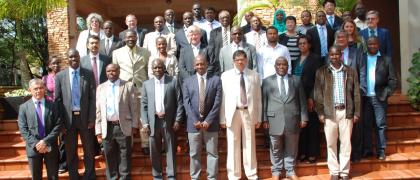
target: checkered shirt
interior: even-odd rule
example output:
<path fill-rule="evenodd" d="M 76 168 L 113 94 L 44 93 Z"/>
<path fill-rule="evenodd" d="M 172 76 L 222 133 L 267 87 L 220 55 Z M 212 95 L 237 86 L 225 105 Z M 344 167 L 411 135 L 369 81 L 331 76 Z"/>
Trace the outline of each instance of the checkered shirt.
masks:
<path fill-rule="evenodd" d="M 331 70 L 333 77 L 333 83 L 334 93 L 333 95 L 335 104 L 344 104 L 345 102 L 345 93 L 344 95 L 345 87 L 344 83 L 345 81 L 345 73 L 343 69 L 344 66 L 342 65 L 339 69 L 335 69 L 331 64 L 330 69 Z"/>

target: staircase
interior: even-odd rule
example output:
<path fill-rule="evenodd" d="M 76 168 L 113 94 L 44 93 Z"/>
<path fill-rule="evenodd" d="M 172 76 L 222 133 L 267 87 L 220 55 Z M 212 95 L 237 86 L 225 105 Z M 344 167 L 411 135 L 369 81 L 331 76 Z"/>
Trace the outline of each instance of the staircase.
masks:
<path fill-rule="evenodd" d="M 397 94 L 390 98 L 390 104 L 388 108 L 388 127 L 387 131 L 388 145 L 386 152 L 388 158 L 384 161 L 377 160 L 375 157 L 364 159 L 360 162 L 351 164 L 351 177 L 354 179 L 420 179 L 420 112 L 413 110 L 410 106 L 405 96 Z M 25 143 L 21 137 L 18 128 L 16 119 L 0 120 L 0 179 L 11 179 L 18 180 L 31 178 L 27 158 L 25 152 Z M 298 176 L 305 180 L 320 179 L 329 179 L 328 169 L 326 161 L 325 138 L 321 130 L 321 156 L 316 164 L 297 163 L 296 172 Z M 135 138 L 132 159 L 132 179 L 153 179 L 151 173 L 151 163 L 149 157 L 142 154 L 140 150 L 140 142 L 138 138 Z M 261 179 L 271 179 L 271 164 L 269 158 L 269 149 L 264 147 L 264 139 L 263 130 L 259 129 L 256 134 L 257 144 L 258 173 Z M 187 135 L 183 132 L 178 132 L 178 140 L 179 146 L 177 154 L 177 179 L 190 179 L 189 172 L 189 156 L 185 150 Z M 219 179 L 227 179 L 226 170 L 226 138 L 225 133 L 220 133 L 219 140 Z M 106 179 L 105 174 L 105 164 L 103 156 L 96 156 L 96 170 L 98 179 Z M 83 161 L 81 144 L 79 141 L 79 158 L 82 159 L 79 163 L 79 173 L 83 175 Z M 68 173 L 60 174 L 60 179 L 68 179 Z M 201 179 L 206 179 L 205 167 L 203 167 L 203 173 Z M 202 155 L 202 161 L 205 162 L 205 155 Z M 44 168 L 44 177 L 46 178 L 45 166 Z M 162 163 L 165 164 L 165 158 Z"/>

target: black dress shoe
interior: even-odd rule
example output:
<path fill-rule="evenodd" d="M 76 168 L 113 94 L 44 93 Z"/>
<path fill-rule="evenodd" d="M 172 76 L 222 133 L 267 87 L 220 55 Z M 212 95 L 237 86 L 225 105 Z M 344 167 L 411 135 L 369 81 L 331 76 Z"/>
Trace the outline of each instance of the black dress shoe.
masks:
<path fill-rule="evenodd" d="M 59 174 L 63 174 L 64 173 L 68 171 L 65 169 L 59 169 L 58 172 Z"/>
<path fill-rule="evenodd" d="M 149 155 L 150 153 L 150 152 L 149 148 L 142 148 L 142 151 L 144 155 Z"/>
<path fill-rule="evenodd" d="M 309 157 L 307 160 L 307 161 L 309 164 L 313 164 L 317 162 L 317 158 L 315 157 Z"/>
<path fill-rule="evenodd" d="M 385 160 L 386 158 L 385 154 L 383 153 L 380 154 L 376 157 L 380 160 Z"/>
<path fill-rule="evenodd" d="M 353 158 L 350 160 L 354 163 L 359 163 L 361 160 L 361 158 Z"/>
<path fill-rule="evenodd" d="M 343 180 L 349 180 L 349 177 L 348 176 L 344 176 L 340 178 Z"/>
<path fill-rule="evenodd" d="M 337 175 L 331 175 L 330 178 L 330 180 L 339 180 L 339 176 Z"/>

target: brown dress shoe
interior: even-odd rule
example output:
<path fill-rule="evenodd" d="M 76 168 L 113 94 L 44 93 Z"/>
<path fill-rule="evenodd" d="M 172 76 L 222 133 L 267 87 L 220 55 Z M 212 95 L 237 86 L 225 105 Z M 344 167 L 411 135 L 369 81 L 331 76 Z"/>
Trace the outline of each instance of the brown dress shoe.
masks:
<path fill-rule="evenodd" d="M 339 176 L 337 175 L 331 175 L 330 178 L 330 180 L 339 180 Z"/>
<path fill-rule="evenodd" d="M 292 175 L 294 176 L 288 176 L 287 179 L 294 180 L 299 180 L 299 177 L 296 175 Z"/>
<path fill-rule="evenodd" d="M 279 180 L 281 178 L 278 176 L 272 176 L 272 180 Z"/>

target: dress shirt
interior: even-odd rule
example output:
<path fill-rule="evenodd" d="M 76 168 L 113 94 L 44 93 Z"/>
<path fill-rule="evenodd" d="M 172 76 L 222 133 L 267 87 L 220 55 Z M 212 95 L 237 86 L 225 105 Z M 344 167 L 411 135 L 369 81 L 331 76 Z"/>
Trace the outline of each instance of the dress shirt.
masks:
<path fill-rule="evenodd" d="M 367 24 L 367 22 L 365 21 L 363 21 L 357 17 L 356 16 L 356 20 L 355 18 L 354 21 L 356 25 L 356 27 L 360 28 L 360 30 L 362 30 L 368 27 Z"/>
<path fill-rule="evenodd" d="M 343 60 L 345 62 L 342 62 L 346 65 L 349 65 L 348 56 L 349 58 L 349 49 L 347 46 L 344 50 L 343 48 L 343 54 L 342 52 Z"/>
<path fill-rule="evenodd" d="M 288 68 L 288 74 L 291 74 L 292 65 L 291 64 L 291 59 L 289 51 L 287 47 L 278 43 L 277 43 L 275 47 L 274 48 L 269 45 L 268 44 L 260 48 L 260 49 L 257 54 L 258 72 L 259 74 L 260 72 L 261 79 L 263 79 L 276 73 L 274 66 L 275 64 L 276 59 L 281 56 L 286 58 L 288 62 L 289 67 Z"/>
<path fill-rule="evenodd" d="M 342 66 L 338 69 L 336 69 L 331 63 L 329 67 L 332 73 L 333 79 L 333 91 L 334 89 L 333 99 L 335 104 L 344 104 L 345 102 L 345 83 L 345 74 L 343 69 L 344 65 L 340 65 Z"/>
<path fill-rule="evenodd" d="M 104 40 L 105 40 L 104 46 L 105 46 L 105 50 L 108 51 L 109 51 L 112 45 L 114 37 L 114 35 L 112 35 L 112 36 L 108 38 L 108 37 L 105 36 Z M 106 49 L 107 48 L 107 44 L 109 49 Z"/>
<path fill-rule="evenodd" d="M 146 35 L 145 38 L 144 42 L 143 47 L 144 48 L 148 49 L 152 56 L 158 54 L 158 50 L 156 44 L 156 40 L 158 37 L 162 37 L 166 39 L 167 45 L 167 50 L 170 50 L 168 49 L 173 47 L 171 47 L 171 43 L 167 38 L 167 36 L 171 33 L 164 33 L 168 31 L 164 31 L 158 32 L 160 31 L 153 31 L 155 32 L 151 32 Z"/>
<path fill-rule="evenodd" d="M 191 44 L 192 50 L 193 50 L 194 58 L 198 56 L 199 55 L 200 47 L 201 43 L 200 43 L 196 45 Z"/>
<path fill-rule="evenodd" d="M 161 76 L 163 77 L 159 80 L 156 76 L 154 80 L 155 82 L 155 107 L 156 113 L 165 113 L 164 100 L 164 76 Z"/>
<path fill-rule="evenodd" d="M 232 41 L 231 46 L 232 50 L 231 54 L 232 53 L 231 55 L 233 56 L 234 53 L 238 50 L 243 50 L 244 49 L 242 45 L 244 43 L 242 41 L 237 44 L 236 43 Z"/>
<path fill-rule="evenodd" d="M 245 34 L 245 36 L 246 42 L 256 47 L 255 36 L 257 36 L 258 34 L 260 41 L 260 48 L 266 45 L 267 44 L 267 40 L 266 33 L 264 30 L 259 30 L 258 32 L 253 30 L 251 30 L 251 31 Z"/>
<path fill-rule="evenodd" d="M 119 87 L 120 81 L 119 79 L 114 82 L 109 81 L 109 80 L 105 82 L 108 87 L 107 91 L 106 102 L 106 107 L 112 107 L 113 105 L 115 113 L 111 114 L 108 114 L 108 111 L 106 115 L 107 121 L 118 121 L 119 119 Z M 115 92 L 113 92 L 113 87 L 115 84 Z"/>
<path fill-rule="evenodd" d="M 214 21 L 210 22 L 206 20 L 203 21 L 195 22 L 194 23 L 194 24 L 199 26 L 202 29 L 206 31 L 207 35 L 207 40 L 210 41 L 210 32 L 214 29 L 219 28 L 217 27 L 221 27 L 220 21 L 219 23 L 217 20 L 212 20 Z M 211 27 L 210 25 L 211 23 Z"/>
<path fill-rule="evenodd" d="M 37 102 L 41 101 L 41 106 L 42 116 L 41 123 L 42 121 L 44 128 L 45 126 L 45 98 L 43 98 L 40 100 L 38 100 L 33 97 L 32 96 L 32 100 L 34 104 L 35 110 L 36 113 L 37 106 Z M 46 132 L 45 135 L 46 137 Z"/>
<path fill-rule="evenodd" d="M 79 36 L 77 41 L 76 48 L 78 50 L 80 57 L 82 57 L 88 55 L 87 42 L 89 36 L 94 35 L 98 36 L 100 39 L 104 39 L 105 35 L 104 31 L 101 29 L 99 32 L 99 34 L 94 32 L 90 30 L 83 30 L 83 31 L 79 33 Z"/>
<path fill-rule="evenodd" d="M 327 21 L 331 26 L 332 27 L 333 27 L 335 20 L 334 14 L 330 15 L 326 15 L 327 19 Z M 330 18 L 332 20 L 330 23 Z"/>
<path fill-rule="evenodd" d="M 175 28 L 174 23 L 171 24 L 167 22 L 165 22 L 165 24 L 170 32 L 173 33 L 175 33 Z"/>
<path fill-rule="evenodd" d="M 234 69 L 235 73 L 234 80 L 235 84 L 233 88 L 234 92 L 237 92 L 237 98 L 236 96 L 237 102 L 237 107 L 248 107 L 248 101 L 247 99 L 247 104 L 242 104 L 241 100 L 240 89 L 240 83 L 241 73 L 235 66 Z M 247 88 L 250 84 L 250 82 L 248 80 L 246 71 L 244 69 L 243 74 L 245 85 L 245 90 L 249 89 Z M 246 91 L 246 95 L 247 97 L 247 93 Z"/>
<path fill-rule="evenodd" d="M 176 57 L 176 56 L 169 54 L 168 53 L 166 59 L 162 59 L 164 62 L 166 69 L 165 69 L 167 74 L 171 76 L 177 76 L 179 71 L 178 68 L 178 61 Z M 154 77 L 153 72 L 152 66 L 152 62 L 156 59 L 160 58 L 161 57 L 158 55 L 151 55 L 148 62 L 148 75 L 149 79 L 152 79 Z"/>
<path fill-rule="evenodd" d="M 288 78 L 287 74 L 283 76 L 283 79 L 285 87 L 285 92 L 287 96 L 288 93 L 288 88 L 289 90 L 288 82 Z M 277 81 L 280 95 L 281 93 L 281 89 L 280 82 L 281 84 L 280 80 L 281 82 L 281 77 L 280 75 L 276 73 L 277 77 Z"/>
<path fill-rule="evenodd" d="M 207 80 L 207 73 L 206 73 L 202 75 L 201 75 L 197 73 L 196 73 L 199 86 L 199 89 L 201 89 L 200 85 L 201 81 L 201 77 L 205 78 L 204 79 L 204 86 L 205 84 L 204 90 L 206 88 Z"/>
<path fill-rule="evenodd" d="M 70 82 L 69 80 L 70 84 L 70 91 L 71 93 L 73 86 L 72 88 L 73 84 L 72 86 L 73 78 L 73 71 L 77 71 L 77 74 L 79 75 L 77 75 L 79 79 L 79 87 L 81 87 L 80 82 L 81 77 L 80 74 L 80 67 L 76 68 L 78 69 L 74 69 L 70 67 L 69 68 L 69 76 L 70 80 L 69 78 Z M 73 107 L 72 105 L 72 110 L 75 111 L 80 111 L 80 107 Z M 83 94 L 80 94 L 80 98 L 82 95 Z"/>
<path fill-rule="evenodd" d="M 367 54 L 367 96 L 376 96 L 375 89 L 375 85 L 376 75 L 375 77 L 376 71 L 376 65 L 378 56 L 381 56 L 380 52 L 378 50 L 378 53 L 374 55 Z"/>
<path fill-rule="evenodd" d="M 97 73 L 98 77 L 97 76 L 98 80 L 97 78 L 98 83 L 96 84 L 101 84 L 99 83 L 100 81 L 100 73 L 101 75 L 100 66 L 100 62 L 99 53 L 95 55 L 91 53 L 89 53 L 90 58 L 90 62 L 92 66 L 93 69 L 93 60 L 94 56 L 96 58 L 96 62 L 97 66 L 96 68 L 98 75 Z"/>
<path fill-rule="evenodd" d="M 327 27 L 324 25 L 322 26 L 318 24 L 315 26 L 317 26 L 318 34 L 320 38 L 320 41 L 321 41 L 321 35 L 320 33 L 323 33 L 325 38 L 325 42 L 321 42 L 320 43 L 321 47 L 323 47 L 322 46 L 321 43 L 325 43 L 325 47 L 327 48 L 327 54 L 324 54 L 323 56 L 322 52 L 321 53 L 321 57 L 327 56 L 328 52 L 328 38 Z M 321 27 L 323 27 L 323 31 L 321 32 Z M 322 51 L 322 48 L 321 49 L 321 50 Z"/>
<path fill-rule="evenodd" d="M 374 36 L 377 36 L 378 38 L 378 34 L 377 27 L 373 29 L 369 28 L 368 29 L 368 37 L 372 36 L 371 35 L 371 30 L 375 31 L 374 32 Z"/>

